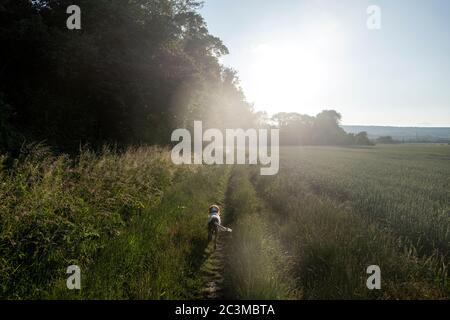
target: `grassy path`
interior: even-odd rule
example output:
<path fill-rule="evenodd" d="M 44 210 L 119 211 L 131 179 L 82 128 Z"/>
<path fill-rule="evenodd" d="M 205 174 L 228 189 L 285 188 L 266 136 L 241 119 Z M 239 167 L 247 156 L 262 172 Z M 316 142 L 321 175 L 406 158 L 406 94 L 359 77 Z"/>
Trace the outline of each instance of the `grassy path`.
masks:
<path fill-rule="evenodd" d="M 202 283 L 200 297 L 207 300 L 216 299 L 222 299 L 224 296 L 224 292 L 223 288 L 224 280 L 225 267 L 227 246 L 230 242 L 231 234 L 227 232 L 219 232 L 217 240 L 217 245 L 215 249 L 213 241 L 210 242 L 205 248 L 202 259 L 204 261 L 200 269 L 200 275 Z M 228 171 L 220 182 L 221 186 L 217 189 L 221 191 L 216 194 L 216 203 L 220 205 L 224 209 L 225 201 L 225 195 L 229 190 L 230 171 Z M 226 210 L 222 210 L 223 212 L 222 218 L 223 222 L 227 223 Z"/>
<path fill-rule="evenodd" d="M 288 272 L 289 260 L 282 249 L 277 235 L 270 229 L 269 213 L 265 204 L 258 196 L 250 180 L 250 169 L 243 167 L 235 167 L 229 180 L 225 201 L 225 225 L 233 228 L 233 233 L 227 237 L 221 237 L 224 242 L 219 252 L 219 256 L 225 254 L 225 258 L 220 260 L 221 269 L 226 271 L 222 273 L 223 281 L 221 288 L 220 297 L 227 299 L 251 300 L 256 299 L 260 300 L 273 299 L 290 299 L 298 297 L 297 293 L 292 287 L 293 280 Z"/>
<path fill-rule="evenodd" d="M 214 246 L 211 242 L 205 250 L 204 256 L 205 262 L 201 269 L 202 277 L 203 281 L 202 296 L 205 299 L 223 299 L 223 288 L 226 257 L 226 247 L 229 242 L 231 235 L 228 233 L 220 232 L 217 242 L 217 247 L 214 251 Z"/>

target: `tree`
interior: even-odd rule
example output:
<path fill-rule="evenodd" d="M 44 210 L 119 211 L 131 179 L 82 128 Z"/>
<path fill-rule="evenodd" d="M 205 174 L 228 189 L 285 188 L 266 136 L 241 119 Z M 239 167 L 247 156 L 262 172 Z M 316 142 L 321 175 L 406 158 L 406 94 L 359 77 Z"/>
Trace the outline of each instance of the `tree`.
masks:
<path fill-rule="evenodd" d="M 333 110 L 324 110 L 315 117 L 293 113 L 279 113 L 274 115 L 271 119 L 280 130 L 280 143 L 283 145 L 350 145 L 354 144 L 361 145 L 370 145 L 371 143 L 367 136 L 367 133 L 363 132 L 356 135 L 348 134 L 340 127 L 341 115 L 337 112 Z"/>
<path fill-rule="evenodd" d="M 355 144 L 360 145 L 370 145 L 373 143 L 369 140 L 367 132 L 364 131 L 357 134 L 356 133 L 355 140 Z"/>
<path fill-rule="evenodd" d="M 390 136 L 382 136 L 376 139 L 376 143 L 383 144 L 392 144 L 396 143 L 392 137 Z"/>
<path fill-rule="evenodd" d="M 229 52 L 220 39 L 209 34 L 204 20 L 198 12 L 201 2 L 189 0 L 136 0 L 130 1 L 112 0 L 43 0 L 31 2 L 27 0 L 5 1 L 0 11 L 0 91 L 3 95 L 5 104 L 9 105 L 14 118 L 8 117 L 8 125 L 17 129 L 28 140 L 42 140 L 63 150 L 75 150 L 81 142 L 99 146 L 105 143 L 124 145 L 141 143 L 162 144 L 170 142 L 170 134 L 174 128 L 187 125 L 195 120 L 203 120 L 213 125 L 217 123 L 239 126 L 246 122 L 251 124 L 254 119 L 251 105 L 246 102 L 234 71 L 223 68 L 217 58 Z M 67 30 L 66 25 L 66 8 L 74 3 L 82 9 L 82 30 Z"/>

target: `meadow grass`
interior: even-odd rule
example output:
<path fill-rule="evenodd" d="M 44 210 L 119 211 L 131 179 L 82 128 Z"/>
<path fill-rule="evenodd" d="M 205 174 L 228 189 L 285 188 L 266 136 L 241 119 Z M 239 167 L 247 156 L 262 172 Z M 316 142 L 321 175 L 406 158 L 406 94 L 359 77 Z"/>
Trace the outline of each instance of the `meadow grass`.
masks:
<path fill-rule="evenodd" d="M 98 154 L 83 148 L 75 159 L 64 155 L 55 156 L 45 147 L 31 144 L 15 161 L 1 156 L 0 178 L 0 299 L 201 299 L 202 283 L 201 267 L 204 263 L 207 244 L 206 212 L 210 203 L 217 203 L 224 208 L 224 224 L 234 229 L 225 247 L 224 292 L 227 299 L 447 299 L 450 295 L 449 269 L 450 221 L 450 147 L 442 145 L 402 145 L 359 148 L 317 147 L 287 147 L 281 149 L 280 173 L 275 176 L 260 176 L 258 166 L 177 166 L 172 164 L 168 150 L 154 147 L 132 148 L 122 153 L 107 147 Z M 66 268 L 74 263 L 82 269 L 82 290 L 69 291 L 66 287 Z M 382 290 L 368 290 L 366 268 L 371 265 L 381 266 Z"/>
<path fill-rule="evenodd" d="M 448 256 L 449 232 L 449 186 L 450 168 L 447 163 L 450 150 L 447 146 L 419 146 L 408 146 L 361 148 L 283 148 L 282 153 L 282 165 L 278 177 L 260 177 L 256 175 L 252 178 L 259 195 L 269 203 L 275 213 L 270 220 L 278 225 L 283 245 L 296 260 L 295 272 L 298 280 L 297 286 L 302 290 L 305 298 L 384 299 L 449 298 Z M 366 288 L 366 268 L 372 264 L 381 266 L 383 289 L 379 291 L 371 291 Z"/>
<path fill-rule="evenodd" d="M 450 147 L 446 145 L 418 145 L 379 146 L 372 148 L 286 148 L 282 159 L 286 170 L 295 169 L 289 172 L 293 175 L 292 179 L 308 184 L 314 192 L 331 197 L 341 202 L 348 201 L 356 211 L 368 221 L 377 222 L 381 227 L 391 230 L 401 237 L 410 240 L 421 254 L 430 255 L 434 251 L 447 256 L 450 251 L 450 230 L 449 225 L 450 203 Z"/>
<path fill-rule="evenodd" d="M 227 169 L 220 167 L 191 167 L 175 166 L 171 163 L 168 151 L 158 148 L 135 148 L 119 153 L 106 148 L 99 155 L 83 149 L 76 160 L 63 155 L 55 157 L 46 148 L 35 146 L 24 152 L 7 170 L 4 166 L 0 172 L 0 227 L 0 297 L 10 299 L 63 298 L 78 299 L 89 298 L 128 299 L 166 299 L 194 297 L 200 285 L 197 269 L 201 263 L 202 252 L 207 243 L 204 216 L 209 204 L 223 197 L 226 186 Z M 66 287 L 66 269 L 71 264 L 80 265 L 82 272 L 82 291 L 69 291 Z"/>
<path fill-rule="evenodd" d="M 228 247 L 225 280 L 225 297 L 236 299 L 291 299 L 300 297 L 292 285 L 293 281 L 289 272 L 289 260 L 282 250 L 278 239 L 269 227 L 267 219 L 267 209 L 262 201 L 258 198 L 254 189 L 249 180 L 250 169 L 241 167 L 234 169 L 229 183 L 226 200 L 226 223 L 232 225 L 233 231 L 231 242 Z"/>

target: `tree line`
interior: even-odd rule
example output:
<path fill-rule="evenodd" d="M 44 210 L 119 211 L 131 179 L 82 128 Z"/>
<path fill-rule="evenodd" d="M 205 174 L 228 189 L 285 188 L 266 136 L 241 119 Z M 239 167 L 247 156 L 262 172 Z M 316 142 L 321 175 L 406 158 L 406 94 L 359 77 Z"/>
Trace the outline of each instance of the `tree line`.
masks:
<path fill-rule="evenodd" d="M 0 6 L 0 150 L 14 153 L 25 142 L 42 141 L 62 151 L 73 151 L 86 144 L 97 147 L 107 143 L 122 146 L 141 144 L 168 144 L 174 128 L 191 128 L 194 120 L 202 120 L 206 126 L 217 128 L 247 128 L 267 125 L 245 97 L 235 71 L 220 64 L 219 58 L 229 52 L 220 39 L 210 34 L 205 21 L 198 11 L 203 3 L 193 0 L 134 0 L 130 1 L 108 0 L 3 0 Z M 291 114 L 277 115 L 284 143 L 330 144 L 356 142 L 364 138 L 347 136 L 333 124 L 333 115 L 327 111 L 314 118 Z M 67 30 L 67 7 L 74 4 L 80 6 L 82 13 L 82 30 Z"/>
<path fill-rule="evenodd" d="M 280 144 L 285 145 L 372 145 L 372 142 L 369 140 L 367 132 L 361 132 L 357 134 L 347 133 L 339 126 L 342 118 L 341 114 L 333 110 L 324 110 L 316 116 L 312 116 L 295 113 L 279 113 L 270 118 L 273 124 L 280 129 Z"/>

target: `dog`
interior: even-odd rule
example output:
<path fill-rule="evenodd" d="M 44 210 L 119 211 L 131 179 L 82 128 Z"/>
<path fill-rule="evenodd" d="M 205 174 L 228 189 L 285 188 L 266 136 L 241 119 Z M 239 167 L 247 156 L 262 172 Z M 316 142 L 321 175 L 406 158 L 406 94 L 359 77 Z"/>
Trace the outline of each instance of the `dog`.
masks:
<path fill-rule="evenodd" d="M 210 242 L 214 237 L 214 249 L 216 249 L 218 232 L 219 232 L 219 228 L 221 227 L 221 216 L 220 207 L 216 205 L 211 205 L 209 209 L 208 222 L 208 242 Z"/>

